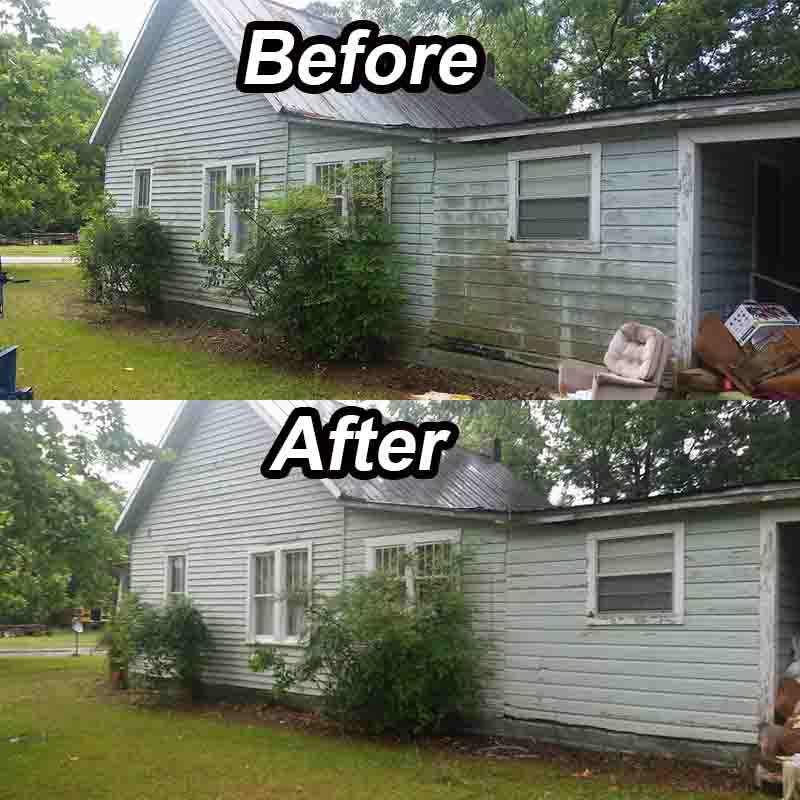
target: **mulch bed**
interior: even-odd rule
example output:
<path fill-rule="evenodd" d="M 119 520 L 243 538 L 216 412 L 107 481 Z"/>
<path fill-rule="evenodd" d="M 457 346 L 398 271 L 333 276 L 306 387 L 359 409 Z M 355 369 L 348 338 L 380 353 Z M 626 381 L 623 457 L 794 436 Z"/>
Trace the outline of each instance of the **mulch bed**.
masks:
<path fill-rule="evenodd" d="M 69 310 L 70 315 L 80 316 L 93 324 L 107 327 L 115 333 L 148 335 L 152 339 L 180 343 L 192 349 L 241 360 L 265 362 L 305 377 L 310 374 L 342 384 L 352 384 L 363 398 L 407 397 L 431 392 L 469 396 L 477 400 L 498 399 L 549 399 L 549 392 L 544 387 L 495 381 L 484 377 L 476 377 L 448 370 L 393 361 L 377 364 L 307 362 L 299 359 L 279 336 L 262 343 L 254 341 L 242 330 L 191 320 L 154 321 L 136 312 L 114 313 L 83 302 L 76 303 Z"/>
<path fill-rule="evenodd" d="M 429 751 L 492 763 L 534 763 L 557 769 L 562 776 L 622 785 L 649 785 L 692 792 L 707 793 L 747 792 L 752 790 L 752 776 L 749 771 L 708 766 L 668 758 L 615 752 L 598 752 L 574 749 L 530 740 L 477 735 L 431 737 L 415 740 L 418 746 Z M 339 725 L 312 711 L 300 711 L 274 704 L 261 705 L 224 702 L 208 702 L 194 703 L 177 702 L 168 706 L 170 710 L 201 717 L 225 720 L 230 723 L 286 728 L 316 735 L 353 737 L 353 732 L 344 733 Z M 112 691 L 102 680 L 97 686 L 109 701 L 156 708 L 160 707 L 158 694 L 144 690 Z M 408 740 L 390 736 L 377 737 L 364 735 L 365 739 L 391 747 L 408 746 Z"/>

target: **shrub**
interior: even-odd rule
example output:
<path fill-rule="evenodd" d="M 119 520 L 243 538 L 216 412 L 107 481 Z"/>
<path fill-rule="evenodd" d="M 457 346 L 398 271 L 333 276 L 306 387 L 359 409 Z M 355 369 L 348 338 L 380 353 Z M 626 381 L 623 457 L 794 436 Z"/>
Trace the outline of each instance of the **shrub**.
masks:
<path fill-rule="evenodd" d="M 405 584 L 382 572 L 357 578 L 326 603 L 309 608 L 309 646 L 304 660 L 297 666 L 291 666 L 276 648 L 258 647 L 250 660 L 251 670 L 273 672 L 275 691 L 280 695 L 307 681 L 313 681 L 321 692 L 326 713 L 344 723 L 354 723 L 374 733 L 390 731 L 402 734 L 418 734 L 436 731 L 477 711 L 483 682 L 487 674 L 482 662 L 486 646 L 473 633 L 470 610 L 457 581 L 460 559 L 450 566 L 451 579 L 428 583 L 423 600 L 412 606 L 405 601 Z"/>
<path fill-rule="evenodd" d="M 161 312 L 161 280 L 172 264 L 169 239 L 166 231 L 158 219 L 146 212 L 139 212 L 127 217 L 112 216 L 107 205 L 96 213 L 87 225 L 82 228 L 77 253 L 89 300 L 119 308 L 126 308 L 129 303 L 142 306 L 150 316 L 159 316 Z"/>
<path fill-rule="evenodd" d="M 135 638 L 136 655 L 141 657 L 145 676 L 150 684 L 161 685 L 174 680 L 194 698 L 200 694 L 202 673 L 212 646 L 210 634 L 199 610 L 187 598 L 178 598 L 162 608 L 145 607 L 138 616 Z"/>
<path fill-rule="evenodd" d="M 287 196 L 264 204 L 256 213 L 243 207 L 243 213 L 250 216 L 252 233 L 243 258 L 235 261 L 227 259 L 228 237 L 213 237 L 195 245 L 201 262 L 209 268 L 209 285 L 221 286 L 229 295 L 246 298 L 254 321 L 253 332 L 256 338 L 276 329 L 305 356 L 329 360 L 351 359 L 370 360 L 383 356 L 398 338 L 403 297 L 397 260 L 393 250 L 394 231 L 385 219 L 382 197 L 386 178 L 379 167 L 372 165 L 359 168 L 361 172 L 338 178 L 347 189 L 352 211 L 346 220 L 338 217 L 329 197 L 316 185 L 289 190 Z M 242 194 L 236 186 L 228 189 L 234 201 Z"/>
<path fill-rule="evenodd" d="M 139 634 L 139 626 L 141 622 L 142 606 L 137 596 L 131 593 L 126 595 L 121 602 L 108 628 L 102 638 L 102 642 L 107 648 L 107 658 L 110 673 L 121 673 L 124 684 L 131 664 L 135 661 L 137 654 L 137 641 Z"/>

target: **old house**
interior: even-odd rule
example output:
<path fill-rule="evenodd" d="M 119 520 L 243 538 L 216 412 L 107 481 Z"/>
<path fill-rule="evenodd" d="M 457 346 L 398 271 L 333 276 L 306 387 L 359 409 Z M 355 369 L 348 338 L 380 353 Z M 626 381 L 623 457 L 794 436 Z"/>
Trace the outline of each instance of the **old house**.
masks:
<path fill-rule="evenodd" d="M 283 480 L 267 481 L 260 474 L 261 461 L 295 403 L 274 401 L 184 403 L 162 442 L 177 452 L 175 460 L 150 464 L 124 509 L 117 528 L 130 538 L 131 588 L 147 602 L 159 604 L 174 595 L 188 595 L 204 614 L 217 645 L 205 677 L 209 684 L 260 689 L 269 687 L 269 675 L 250 673 L 246 660 L 255 642 L 270 642 L 299 657 L 304 652 L 298 613 L 285 598 L 288 589 L 311 584 L 323 595 L 386 561 L 387 553 L 450 546 L 468 548 L 471 556 L 462 585 L 474 607 L 477 630 L 493 644 L 492 677 L 484 698 L 483 729 L 589 746 L 674 753 L 729 764 L 756 745 L 760 724 L 772 720 L 776 681 L 791 659 L 790 640 L 800 627 L 800 547 L 800 481 L 731 488 L 709 493 L 567 508 L 551 507 L 493 458 L 456 448 L 445 455 L 439 477 L 429 480 L 310 480 L 295 472 Z M 324 417 L 332 413 L 335 403 L 314 403 Z M 266 570 L 273 582 L 255 581 Z"/>
<path fill-rule="evenodd" d="M 295 89 L 261 96 L 239 94 L 234 83 L 245 24 L 255 19 L 291 21 L 306 34 L 337 34 L 334 24 L 267 0 L 156 0 L 91 141 L 107 146 L 107 188 L 121 212 L 147 207 L 169 225 L 177 247 L 178 268 L 166 285 L 166 300 L 219 314 L 245 309 L 207 284 L 191 245 L 211 228 L 224 226 L 233 236 L 232 250 L 241 246 L 237 213 L 225 199 L 224 185 L 256 177 L 258 196 L 268 199 L 304 182 L 320 183 L 336 195 L 340 213 L 347 214 L 346 193 L 330 179 L 337 165 L 385 160 L 392 178 L 387 207 L 398 232 L 397 255 L 402 260 L 410 347 L 420 361 L 494 375 L 552 382 L 560 359 L 577 358 L 599 363 L 615 329 L 631 318 L 656 326 L 674 338 L 676 358 L 683 365 L 691 361 L 691 341 L 704 311 L 724 311 L 751 297 L 797 305 L 799 283 L 794 273 L 791 228 L 800 170 L 800 92 L 689 98 L 547 119 L 537 118 L 489 77 L 467 95 L 370 93 L 306 95 Z"/>

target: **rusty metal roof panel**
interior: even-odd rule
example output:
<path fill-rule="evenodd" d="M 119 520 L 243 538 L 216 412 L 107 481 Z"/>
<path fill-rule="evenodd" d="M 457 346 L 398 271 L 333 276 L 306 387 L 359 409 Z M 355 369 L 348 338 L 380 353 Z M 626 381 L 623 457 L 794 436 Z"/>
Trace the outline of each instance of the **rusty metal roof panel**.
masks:
<path fill-rule="evenodd" d="M 453 95 L 443 92 L 433 85 L 425 92 L 417 94 L 399 91 L 384 95 L 374 94 L 364 89 L 348 94 L 332 91 L 321 94 L 307 94 L 295 88 L 266 95 L 273 105 L 285 111 L 313 118 L 342 122 L 428 129 L 447 129 L 513 123 L 530 119 L 532 113 L 522 102 L 489 78 L 485 79 L 468 93 Z M 270 0 L 192 0 L 206 19 L 223 39 L 232 53 L 239 54 L 246 25 L 253 21 L 287 21 L 298 27 L 305 36 L 316 35 L 338 36 L 340 29 L 337 24 Z"/>
<path fill-rule="evenodd" d="M 349 477 L 332 481 L 339 492 L 341 500 L 376 506 L 388 506 L 449 512 L 473 512 L 514 513 L 535 511 L 550 508 L 550 503 L 527 483 L 516 478 L 507 466 L 482 455 L 457 446 L 443 454 L 438 475 L 431 479 L 408 478 L 397 480 L 378 478 L 364 481 Z M 317 408 L 324 423 L 342 404 L 335 401 L 263 401 L 261 405 L 267 415 L 277 427 L 282 426 L 293 409 L 303 407 Z"/>

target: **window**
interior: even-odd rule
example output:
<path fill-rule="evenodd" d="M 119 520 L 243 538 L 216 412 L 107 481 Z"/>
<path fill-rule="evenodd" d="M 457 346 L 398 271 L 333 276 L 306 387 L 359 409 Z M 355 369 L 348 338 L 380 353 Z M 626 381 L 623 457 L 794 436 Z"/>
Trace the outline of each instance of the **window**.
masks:
<path fill-rule="evenodd" d="M 591 624 L 642 624 L 682 622 L 684 603 L 684 529 L 682 525 L 671 525 L 664 528 L 644 528 L 618 533 L 591 534 L 588 539 L 589 596 L 587 606 L 587 616 Z"/>
<path fill-rule="evenodd" d="M 223 164 L 207 165 L 204 169 L 203 214 L 203 236 L 207 239 L 216 238 L 229 234 L 230 244 L 226 251 L 226 258 L 238 258 L 244 253 L 253 228 L 250 217 L 257 206 L 259 163 L 257 159 L 245 160 Z"/>
<path fill-rule="evenodd" d="M 300 643 L 305 633 L 305 619 L 309 592 L 311 588 L 311 547 L 296 548 L 274 548 L 251 554 L 250 561 L 250 599 L 249 606 L 248 639 L 251 643 L 268 642 Z"/>
<path fill-rule="evenodd" d="M 167 599 L 180 596 L 185 596 L 187 593 L 187 559 L 184 554 L 168 556 L 166 560 L 166 591 Z"/>
<path fill-rule="evenodd" d="M 416 534 L 391 536 L 367 540 L 367 571 L 382 571 L 397 578 L 398 582 L 407 598 L 411 602 L 424 602 L 429 595 L 430 587 L 448 576 L 450 563 L 454 555 L 454 549 L 460 540 L 460 531 L 452 530 Z"/>
<path fill-rule="evenodd" d="M 353 209 L 353 183 L 363 179 L 368 174 L 373 181 L 375 173 L 366 169 L 359 170 L 359 167 L 377 167 L 378 193 L 383 196 L 384 206 L 388 212 L 390 191 L 388 190 L 385 166 L 392 158 L 391 148 L 370 148 L 372 149 L 342 151 L 328 154 L 314 154 L 307 157 L 307 166 L 306 183 L 318 185 L 329 194 L 337 214 L 343 217 L 349 216 Z"/>
<path fill-rule="evenodd" d="M 146 169 L 136 169 L 134 172 L 133 205 L 134 210 L 150 210 L 151 206 L 151 196 L 152 170 L 148 168 Z"/>
<path fill-rule="evenodd" d="M 508 240 L 543 244 L 550 243 L 563 248 L 566 243 L 585 244 L 600 242 L 600 185 L 602 158 L 601 145 L 553 148 L 509 154 L 510 210 Z"/>

